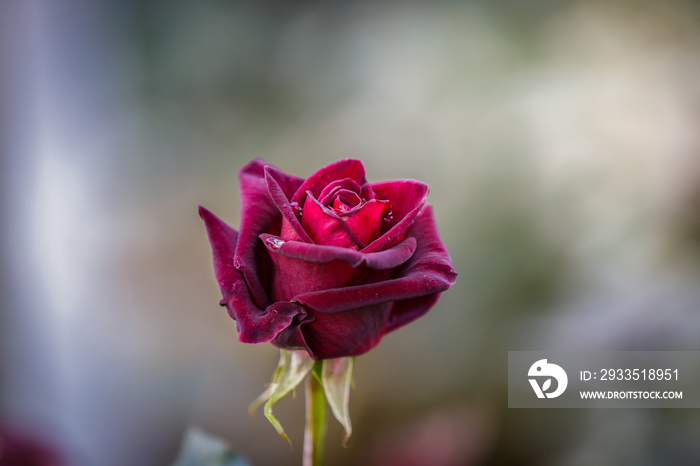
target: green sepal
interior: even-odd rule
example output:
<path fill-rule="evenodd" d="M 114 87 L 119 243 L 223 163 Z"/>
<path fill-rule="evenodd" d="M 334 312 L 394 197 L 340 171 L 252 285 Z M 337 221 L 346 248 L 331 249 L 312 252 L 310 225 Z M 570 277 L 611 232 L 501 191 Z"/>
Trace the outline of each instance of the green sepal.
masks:
<path fill-rule="evenodd" d="M 352 432 L 349 410 L 349 397 L 353 377 L 354 357 L 347 357 L 345 358 L 339 358 L 323 360 L 321 378 L 327 400 L 335 417 L 345 429 L 345 437 L 343 443 L 344 447 Z"/>
<path fill-rule="evenodd" d="M 314 361 L 306 351 L 292 351 L 282 349 L 280 353 L 280 359 L 270 384 L 266 390 L 257 398 L 253 401 L 249 407 L 251 414 L 261 405 L 265 402 L 264 411 L 265 416 L 277 431 L 280 436 L 288 442 L 291 443 L 278 420 L 274 416 L 272 412 L 273 405 L 283 398 L 291 391 L 297 387 L 313 367 Z"/>

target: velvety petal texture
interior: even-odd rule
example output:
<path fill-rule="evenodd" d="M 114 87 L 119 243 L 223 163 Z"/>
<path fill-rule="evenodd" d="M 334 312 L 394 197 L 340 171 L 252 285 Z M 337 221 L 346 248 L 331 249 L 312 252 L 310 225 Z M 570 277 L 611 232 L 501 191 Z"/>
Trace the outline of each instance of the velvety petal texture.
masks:
<path fill-rule="evenodd" d="M 426 204 L 428 185 L 409 179 L 368 184 L 360 160 L 342 160 L 320 170 L 305 180 L 285 173 L 257 158 L 241 169 L 239 174 L 242 210 L 240 234 L 206 209 L 199 207 L 212 247 L 215 275 L 223 295 L 222 303 L 236 321 L 240 340 L 249 343 L 270 342 L 284 349 L 304 349 L 315 359 L 355 356 L 372 349 L 384 335 L 422 316 L 437 302 L 439 295 L 454 283 L 456 276 L 448 253 L 438 234 L 431 206 Z"/>
<path fill-rule="evenodd" d="M 230 315 L 236 321 L 240 341 L 247 343 L 259 343 L 268 342 L 275 338 L 279 332 L 288 327 L 292 322 L 295 316 L 305 317 L 307 313 L 302 306 L 289 302 L 276 302 L 264 309 L 257 307 L 251 300 L 244 274 L 235 268 L 233 252 L 236 246 L 239 235 L 234 230 L 205 208 L 200 207 L 200 216 L 204 220 L 212 247 L 215 276 L 218 282 L 223 297 L 219 304 L 227 307 Z"/>

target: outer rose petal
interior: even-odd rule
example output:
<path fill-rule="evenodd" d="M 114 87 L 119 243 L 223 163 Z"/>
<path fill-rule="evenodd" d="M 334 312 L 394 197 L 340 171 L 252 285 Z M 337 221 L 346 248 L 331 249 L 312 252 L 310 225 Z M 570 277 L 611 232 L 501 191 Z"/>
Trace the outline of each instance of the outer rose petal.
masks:
<path fill-rule="evenodd" d="M 427 313 L 437 302 L 441 293 L 428 294 L 430 295 L 405 300 L 397 301 L 393 304 L 391 315 L 385 333 L 391 332 L 413 321 Z"/>
<path fill-rule="evenodd" d="M 274 303 L 263 310 L 257 307 L 251 300 L 243 273 L 234 267 L 234 253 L 239 237 L 238 233 L 205 208 L 199 207 L 199 213 L 205 223 L 212 248 L 215 275 L 223 297 L 220 304 L 226 306 L 230 314 L 236 321 L 240 341 L 247 343 L 256 343 L 269 342 L 292 323 L 295 317 L 302 319 L 307 315 L 306 310 L 298 304 L 287 302 Z"/>
<path fill-rule="evenodd" d="M 407 261 L 416 249 L 415 239 L 410 238 L 390 250 L 369 254 L 364 254 L 349 249 L 290 241 L 286 243 L 271 235 L 260 235 L 267 248 L 274 264 L 273 271 L 271 295 L 273 301 L 294 301 L 295 297 L 313 291 L 331 289 L 354 285 L 371 283 L 391 278 L 394 268 Z"/>
<path fill-rule="evenodd" d="M 400 301 L 423 297 L 444 291 L 454 283 L 456 278 L 448 252 L 440 239 L 435 224 L 431 206 L 427 205 L 416 218 L 415 222 L 407 233 L 407 237 L 415 237 L 417 241 L 417 248 L 411 259 L 397 269 L 394 279 L 377 283 L 311 292 L 295 297 L 296 301 L 320 313 L 333 314 L 350 312 L 356 308 L 362 308 L 388 302 Z M 421 307 L 426 302 L 416 302 L 416 306 L 400 305 L 395 320 L 404 320 L 399 314 L 414 312 L 414 307 Z"/>
<path fill-rule="evenodd" d="M 386 325 L 391 312 L 392 303 L 388 302 L 356 309 L 340 314 L 323 314 L 309 310 L 314 319 L 300 326 L 300 330 L 309 353 L 314 359 L 323 359 L 361 355 L 377 345 L 385 332 Z"/>
<path fill-rule="evenodd" d="M 256 305 L 262 308 L 270 304 L 267 294 L 261 282 L 256 255 L 256 248 L 259 244 L 258 236 L 262 233 L 277 233 L 281 219 L 279 211 L 269 193 L 264 170 L 269 164 L 259 159 L 255 159 L 239 170 L 242 215 L 240 233 L 236 246 L 233 261 L 235 267 L 242 272 Z M 279 172 L 283 178 L 283 186 L 301 185 L 302 179 Z"/>

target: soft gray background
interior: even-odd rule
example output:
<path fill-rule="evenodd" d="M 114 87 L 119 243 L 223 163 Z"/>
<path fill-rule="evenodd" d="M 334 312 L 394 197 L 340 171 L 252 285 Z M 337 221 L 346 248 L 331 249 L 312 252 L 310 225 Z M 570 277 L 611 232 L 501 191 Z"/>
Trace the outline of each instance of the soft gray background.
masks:
<path fill-rule="evenodd" d="M 371 181 L 409 177 L 428 181 L 440 231 L 460 275 L 457 283 L 425 318 L 389 336 L 373 351 L 358 359 L 351 409 L 355 432 L 346 450 L 334 421 L 327 440 L 330 465 L 662 465 L 700 464 L 700 414 L 695 410 L 507 410 L 507 350 L 566 349 L 700 349 L 700 7 L 692 1 L 645 1 L 297 2 L 11 0 L 0 2 L 0 215 L 0 424 L 23 427 L 59 447 L 74 466 L 166 465 L 175 457 L 183 430 L 192 423 L 224 439 L 258 466 L 300 464 L 303 400 L 283 400 L 276 409 L 295 446 L 291 452 L 260 413 L 251 419 L 246 407 L 268 381 L 278 358 L 274 346 L 238 344 L 234 324 L 219 306 L 209 247 L 196 207 L 204 204 L 234 226 L 240 221 L 236 171 L 254 156 L 263 158 L 302 178 L 340 157 L 361 157 Z"/>

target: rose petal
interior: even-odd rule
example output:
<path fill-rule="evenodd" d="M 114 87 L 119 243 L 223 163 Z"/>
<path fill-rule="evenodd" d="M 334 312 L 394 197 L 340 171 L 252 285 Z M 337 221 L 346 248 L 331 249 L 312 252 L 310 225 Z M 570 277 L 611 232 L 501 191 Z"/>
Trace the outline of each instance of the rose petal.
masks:
<path fill-rule="evenodd" d="M 396 301 L 393 306 L 390 318 L 385 333 L 391 332 L 413 321 L 427 313 L 429 309 L 433 307 L 440 297 L 441 293 L 436 293 L 406 300 Z"/>
<path fill-rule="evenodd" d="M 369 183 L 365 183 L 363 186 L 362 184 L 360 196 L 367 201 L 376 198 L 374 191 L 373 191 L 371 186 Z"/>
<path fill-rule="evenodd" d="M 311 243 L 312 241 L 301 225 L 290 203 L 289 198 L 291 195 L 298 187 L 301 183 L 301 179 L 295 179 L 271 166 L 265 166 L 265 178 L 269 194 L 275 205 L 276 205 L 283 217 L 282 231 L 281 236 L 286 239 L 303 241 Z"/>
<path fill-rule="evenodd" d="M 372 252 L 385 249 L 402 240 L 406 231 L 411 225 L 426 201 L 429 190 L 428 184 L 419 181 L 411 180 L 398 180 L 371 184 L 376 199 L 388 199 L 391 203 L 391 213 L 394 219 L 381 229 L 385 232 L 378 238 L 372 241 L 362 252 Z"/>
<path fill-rule="evenodd" d="M 281 222 L 281 216 L 277 207 L 270 196 L 265 178 L 264 168 L 269 165 L 264 160 L 255 159 L 239 170 L 239 175 L 241 198 L 241 222 L 240 233 L 234 255 L 234 266 L 244 274 L 246 281 L 256 305 L 263 308 L 270 304 L 267 294 L 261 282 L 256 257 L 256 248 L 259 244 L 258 235 L 262 233 L 278 233 Z"/>
<path fill-rule="evenodd" d="M 416 241 L 415 237 L 410 237 L 388 250 L 372 253 L 364 253 L 351 249 L 331 246 L 312 244 L 294 241 L 284 241 L 280 238 L 267 234 L 261 234 L 261 238 L 271 254 L 277 254 L 296 259 L 300 259 L 312 263 L 326 263 L 335 260 L 341 260 L 347 262 L 353 267 L 357 267 L 363 263 L 369 267 L 376 270 L 392 269 L 406 262 L 413 254 L 416 249 Z"/>
<path fill-rule="evenodd" d="M 396 278 L 377 283 L 311 292 L 298 296 L 294 300 L 314 310 L 324 313 L 341 313 L 352 309 L 375 305 L 380 303 L 411 299 L 444 291 L 454 283 L 456 277 L 448 252 L 439 237 L 430 204 L 416 218 L 414 223 L 407 233 L 407 237 L 417 238 L 417 249 L 411 258 L 396 270 Z"/>
<path fill-rule="evenodd" d="M 307 313 L 303 306 L 288 302 L 278 302 L 268 306 L 264 311 L 254 307 L 247 296 L 243 297 L 248 289 L 242 286 L 239 294 L 232 294 L 230 300 L 225 303 L 230 315 L 235 320 L 240 341 L 244 343 L 265 343 L 271 341 L 292 324 L 296 317 L 301 321 L 306 317 Z"/>
<path fill-rule="evenodd" d="M 239 280 L 241 273 L 233 266 L 233 252 L 235 248 L 238 236 L 238 232 L 225 223 L 207 209 L 199 205 L 199 214 L 205 224 L 212 251 L 215 277 L 218 283 L 222 295 L 229 294 L 234 283 Z"/>
<path fill-rule="evenodd" d="M 308 192 L 304 205 L 301 224 L 313 242 L 317 244 L 330 245 L 339 247 L 359 249 L 364 247 L 364 243 L 356 237 L 352 231 L 338 215 L 328 207 L 321 205 L 312 193 Z"/>
<path fill-rule="evenodd" d="M 389 211 L 389 202 L 374 199 L 366 203 L 358 209 L 353 210 L 349 213 L 340 215 L 345 224 L 363 245 L 369 244 L 375 239 L 379 237 L 382 224 L 383 218 Z"/>
<path fill-rule="evenodd" d="M 248 287 L 243 273 L 234 267 L 234 251 L 237 245 L 238 233 L 208 210 L 200 206 L 199 213 L 205 224 L 212 248 L 215 275 L 223 297 L 220 304 L 226 306 L 231 316 L 236 322 L 240 341 L 246 343 L 260 343 L 270 341 L 291 324 L 296 317 L 298 321 L 302 320 L 307 314 L 303 306 L 288 302 L 281 302 L 275 303 L 263 309 L 258 308 L 251 300 Z"/>
<path fill-rule="evenodd" d="M 282 349 L 295 350 L 308 350 L 308 346 L 299 327 L 315 319 L 308 315 L 304 316 L 300 314 L 300 315 L 294 318 L 291 324 L 280 332 L 271 342 L 274 345 Z"/>
<path fill-rule="evenodd" d="M 343 212 L 345 213 L 362 206 L 362 200 L 358 194 L 354 192 L 345 189 L 341 189 L 334 194 L 332 206 L 334 210 Z"/>
<path fill-rule="evenodd" d="M 365 307 L 341 314 L 323 314 L 310 311 L 314 319 L 300 326 L 300 332 L 303 336 L 309 354 L 315 359 L 324 359 L 340 357 L 357 356 L 367 352 L 378 344 L 385 332 L 385 328 L 391 311 L 391 303 L 383 303 Z"/>
<path fill-rule="evenodd" d="M 300 205 L 304 205 L 308 190 L 318 199 L 325 188 L 334 181 L 349 178 L 360 185 L 366 184 L 364 168 L 360 160 L 350 159 L 346 159 L 334 163 L 321 169 L 309 177 L 298 189 L 292 198 L 292 202 L 296 202 Z"/>
<path fill-rule="evenodd" d="M 268 248 L 273 264 L 271 287 L 271 297 L 273 301 L 290 301 L 296 296 L 313 290 L 335 288 L 344 286 L 353 273 L 353 267 L 349 262 L 336 259 L 324 263 L 307 261 L 275 253 L 280 247 L 274 245 L 276 240 L 267 236 L 263 241 Z"/>
<path fill-rule="evenodd" d="M 346 189 L 353 192 L 357 193 L 361 193 L 361 188 L 359 184 L 353 180 L 349 178 L 334 181 L 327 185 L 323 190 L 318 197 L 319 202 L 324 205 L 329 205 L 330 200 L 335 193 L 341 189 Z"/>

